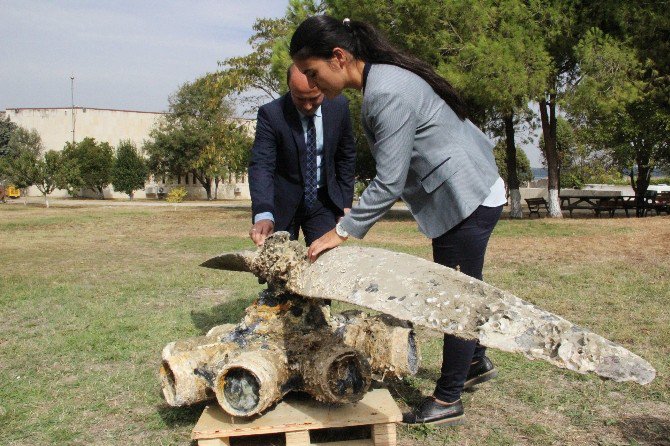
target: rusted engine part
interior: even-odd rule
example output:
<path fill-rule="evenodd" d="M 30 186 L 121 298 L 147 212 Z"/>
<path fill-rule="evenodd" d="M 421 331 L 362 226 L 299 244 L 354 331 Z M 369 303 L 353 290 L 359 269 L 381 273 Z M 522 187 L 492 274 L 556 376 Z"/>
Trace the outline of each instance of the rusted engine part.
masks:
<path fill-rule="evenodd" d="M 397 376 L 405 376 L 404 370 L 415 370 L 418 366 L 412 329 L 384 315 L 368 318 L 363 314 L 330 317 L 330 309 L 319 300 L 306 300 L 294 295 L 276 295 L 265 290 L 256 302 L 247 309 L 243 321 L 237 326 L 226 325 L 212 328 L 206 336 L 170 343 L 164 348 L 161 372 L 163 392 L 169 405 L 178 406 L 216 398 L 223 409 L 234 416 L 249 416 L 262 412 L 290 390 L 304 390 L 318 400 L 331 403 L 355 402 L 361 399 L 369 388 L 371 376 L 391 373 Z M 394 350 L 385 345 L 365 341 L 368 336 L 385 343 L 396 338 L 401 345 Z M 398 351 L 407 352 L 403 357 Z M 370 370 L 370 361 L 375 366 Z"/>
<path fill-rule="evenodd" d="M 655 377 L 655 370 L 648 362 L 623 347 L 551 313 L 543 310 L 513 295 L 451 269 L 411 255 L 364 247 L 339 247 L 325 253 L 315 262 L 310 264 L 306 257 L 306 248 L 296 242 L 289 241 L 288 233 L 274 233 L 257 252 L 247 251 L 222 255 L 204 262 L 203 266 L 221 269 L 252 272 L 275 286 L 302 296 L 343 301 L 381 312 L 438 331 L 470 339 L 477 338 L 483 345 L 505 351 L 521 353 L 531 359 L 541 359 L 557 366 L 581 373 L 591 372 L 616 381 L 632 381 L 642 384 L 650 383 Z"/>
<path fill-rule="evenodd" d="M 207 334 L 209 335 L 172 342 L 166 345 L 162 352 L 162 360 L 160 371 L 162 390 L 167 403 L 172 406 L 179 406 L 188 405 L 213 398 L 214 394 L 204 379 L 195 377 L 194 371 L 199 370 L 208 363 L 216 362 L 218 358 L 225 358 L 228 353 L 238 347 L 234 342 L 222 342 L 220 336 Z M 235 329 L 235 324 L 226 324 L 216 327 L 217 330 L 229 332 Z"/>
<path fill-rule="evenodd" d="M 372 316 L 357 310 L 350 310 L 332 316 L 332 322 L 336 333 L 345 344 L 363 352 L 369 359 L 373 379 L 382 381 L 387 377 L 400 378 L 417 373 L 420 365 L 420 354 L 416 343 L 414 331 L 409 323 L 384 314 Z"/>

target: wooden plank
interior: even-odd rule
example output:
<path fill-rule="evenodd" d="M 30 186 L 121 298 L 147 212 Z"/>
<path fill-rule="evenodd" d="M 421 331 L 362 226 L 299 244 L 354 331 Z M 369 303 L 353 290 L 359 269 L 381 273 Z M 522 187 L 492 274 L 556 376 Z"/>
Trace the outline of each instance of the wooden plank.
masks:
<path fill-rule="evenodd" d="M 362 440 L 358 440 L 338 441 L 334 442 L 316 443 L 312 443 L 311 446 L 375 446 L 371 439 L 364 439 Z"/>
<path fill-rule="evenodd" d="M 372 439 L 375 446 L 396 446 L 396 427 L 395 423 L 387 423 L 385 424 L 377 424 L 373 425 L 372 430 Z"/>
<path fill-rule="evenodd" d="M 310 440 L 309 431 L 305 430 L 306 431 L 302 431 L 286 432 L 286 446 L 310 446 Z"/>
<path fill-rule="evenodd" d="M 207 406 L 193 430 L 191 438 L 196 439 L 257 435 L 335 427 L 341 427 L 374 424 L 396 423 L 402 421 L 402 413 L 389 393 L 387 389 L 377 389 L 370 392 L 360 401 L 356 403 L 336 406 L 320 403 L 310 398 L 288 398 L 281 402 L 273 409 L 261 416 L 249 419 L 232 417 L 221 410 L 219 406 Z"/>
<path fill-rule="evenodd" d="M 213 439 L 202 439 L 198 441 L 198 446 L 230 446 L 230 442 L 228 438 L 215 438 Z"/>

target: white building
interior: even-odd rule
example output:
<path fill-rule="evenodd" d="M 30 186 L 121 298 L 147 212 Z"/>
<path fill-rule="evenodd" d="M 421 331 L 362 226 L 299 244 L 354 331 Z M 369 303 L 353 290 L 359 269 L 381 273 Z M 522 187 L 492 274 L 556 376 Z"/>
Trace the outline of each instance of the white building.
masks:
<path fill-rule="evenodd" d="M 115 147 L 123 140 L 130 140 L 138 147 L 142 147 L 145 140 L 149 139 L 149 133 L 166 113 L 77 107 L 72 108 L 7 108 L 4 112 L 0 112 L 0 118 L 9 117 L 10 121 L 28 130 L 35 130 L 40 134 L 45 150 L 62 150 L 68 141 L 80 141 L 86 137 L 95 138 L 96 141 L 106 142 Z M 205 189 L 189 175 L 164 184 L 161 178 L 147 183 L 145 189 L 134 192 L 136 198 L 155 198 L 160 190 L 166 194 L 171 187 L 178 185 L 185 187 L 189 193 L 189 198 L 206 198 Z M 231 178 L 219 187 L 219 198 L 249 198 L 249 189 L 246 176 L 237 179 Z M 110 185 L 104 192 L 105 198 L 126 198 L 127 195 L 114 191 Z M 250 132 L 254 131 L 256 123 L 252 120 L 244 120 Z M 58 190 L 51 196 L 68 196 L 64 190 Z M 36 188 L 30 188 L 29 195 L 41 195 Z M 92 191 L 88 191 L 87 196 L 98 196 Z"/>

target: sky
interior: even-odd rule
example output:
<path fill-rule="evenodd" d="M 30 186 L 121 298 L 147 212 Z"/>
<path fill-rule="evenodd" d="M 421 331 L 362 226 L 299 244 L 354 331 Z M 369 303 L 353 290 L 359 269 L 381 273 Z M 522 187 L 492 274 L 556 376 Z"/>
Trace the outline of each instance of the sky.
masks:
<path fill-rule="evenodd" d="M 284 15 L 289 0 L 134 0 L 0 0 L 0 109 L 69 107 L 72 103 L 70 78 L 74 75 L 74 104 L 81 107 L 149 111 L 167 111 L 168 97 L 182 85 L 218 68 L 217 62 L 230 57 L 249 54 L 251 49 L 247 41 L 253 32 L 252 26 L 257 17 L 279 17 Z M 533 167 L 541 166 L 539 150 L 532 146 L 523 146 Z"/>
<path fill-rule="evenodd" d="M 217 69 L 217 62 L 230 57 L 248 54 L 251 50 L 247 41 L 253 32 L 252 25 L 257 17 L 278 17 L 284 15 L 289 0 L 167 0 L 159 1 L 137 0 L 69 0 L 51 1 L 29 0 L 0 0 L 0 109 L 39 107 L 68 107 L 72 104 L 70 76 L 74 76 L 74 102 L 75 106 L 147 111 L 167 111 L 167 98 L 182 84 Z"/>

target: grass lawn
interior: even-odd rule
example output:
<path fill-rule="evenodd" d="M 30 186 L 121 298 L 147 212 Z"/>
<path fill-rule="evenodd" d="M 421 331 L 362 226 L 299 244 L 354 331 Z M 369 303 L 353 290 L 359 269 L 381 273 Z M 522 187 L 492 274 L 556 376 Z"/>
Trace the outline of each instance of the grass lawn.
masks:
<path fill-rule="evenodd" d="M 252 247 L 246 236 L 251 219 L 246 208 L 51 207 L 0 204 L 0 445 L 82 444 L 148 445 L 189 444 L 189 434 L 204 407 L 170 408 L 163 402 L 158 373 L 161 349 L 170 341 L 203 334 L 214 324 L 238 322 L 246 306 L 262 288 L 253 276 L 205 269 L 197 265 L 217 253 Z M 489 351 L 500 372 L 499 378 L 464 396 L 467 424 L 460 427 L 399 427 L 399 445 L 670 445 L 670 217 L 500 221 L 489 246 L 484 280 L 626 346 L 652 363 L 659 373 L 650 386 L 615 383 L 573 373 L 511 354 Z M 388 385 L 401 406 L 414 403 L 431 390 L 440 370 L 441 338 L 432 332 L 418 333 L 424 362 L 417 376 Z M 373 228 L 364 244 L 430 257 L 430 242 L 416 231 L 415 223 L 403 213 L 394 213 Z"/>

